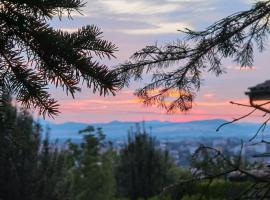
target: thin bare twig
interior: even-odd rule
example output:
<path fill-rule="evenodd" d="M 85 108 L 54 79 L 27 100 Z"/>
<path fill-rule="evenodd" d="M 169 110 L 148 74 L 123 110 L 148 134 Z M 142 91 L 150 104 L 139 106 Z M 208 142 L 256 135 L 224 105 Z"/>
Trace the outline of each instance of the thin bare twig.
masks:
<path fill-rule="evenodd" d="M 253 107 L 251 105 L 243 104 L 231 101 L 229 102 L 233 105 L 234 105 L 246 107 Z"/>
<path fill-rule="evenodd" d="M 266 121 L 262 122 L 264 123 L 262 124 L 261 125 L 254 136 L 248 140 L 250 141 L 250 142 L 254 140 L 261 131 L 264 132 L 265 128 L 266 127 L 268 122 L 270 121 L 270 116 Z"/>
<path fill-rule="evenodd" d="M 216 132 L 220 131 L 220 129 L 226 125 L 231 124 L 238 121 L 243 119 L 253 114 L 257 109 L 256 107 L 255 109 L 254 109 L 250 112 L 249 113 L 238 118 L 235 118 L 234 120 L 224 123 L 217 128 L 216 131 Z"/>

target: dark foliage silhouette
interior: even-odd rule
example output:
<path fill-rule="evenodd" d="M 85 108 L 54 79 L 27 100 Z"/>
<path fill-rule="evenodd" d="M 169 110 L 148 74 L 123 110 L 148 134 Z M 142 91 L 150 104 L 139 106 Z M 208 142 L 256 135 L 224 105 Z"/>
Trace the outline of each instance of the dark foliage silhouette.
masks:
<path fill-rule="evenodd" d="M 57 149 L 53 144 L 49 144 L 49 138 L 42 139 L 42 130 L 41 125 L 33 121 L 32 117 L 26 110 L 19 111 L 11 105 L 10 97 L 9 99 L 6 94 L 6 99 L 4 107 L 1 107 L 0 140 L 0 199 L 7 200 L 13 200 L 17 199 L 26 200 L 33 200 L 38 199 L 42 200 L 49 199 L 56 199 L 54 200 L 66 199 L 68 194 L 67 190 L 69 182 L 64 181 L 67 172 L 66 169 L 66 158 L 65 154 Z"/>
<path fill-rule="evenodd" d="M 132 200 L 136 200 L 141 198 L 146 200 L 160 193 L 166 185 L 170 184 L 171 177 L 170 176 L 170 171 L 174 165 L 167 151 L 163 151 L 156 148 L 156 140 L 145 131 L 141 129 L 138 125 L 135 131 L 130 132 L 128 137 L 128 141 L 124 147 L 120 152 L 119 161 L 116 172 L 118 186 L 118 190 L 119 194 Z"/>
<path fill-rule="evenodd" d="M 187 29 L 182 31 L 188 38 L 183 41 L 178 40 L 161 46 L 156 45 L 148 46 L 133 54 L 130 61 L 120 66 L 118 69 L 128 85 L 132 77 L 136 80 L 143 78 L 144 72 L 151 74 L 153 81 L 137 91 L 136 95 L 141 98 L 146 105 L 156 105 L 165 109 L 169 112 L 173 112 L 177 110 L 183 111 L 187 111 L 192 108 L 192 104 L 197 91 L 200 89 L 203 72 L 210 72 L 219 75 L 227 71 L 222 65 L 222 59 L 227 58 L 231 59 L 242 67 L 251 67 L 253 63 L 254 49 L 257 48 L 260 52 L 264 50 L 270 27 L 269 23 L 270 13 L 270 1 L 259 1 L 249 10 L 236 13 L 222 19 L 202 31 L 194 31 Z"/>
<path fill-rule="evenodd" d="M 95 58 L 101 59 L 105 57 L 109 58 L 114 57 L 114 53 L 117 49 L 115 45 L 108 41 L 102 39 L 102 33 L 100 29 L 93 25 L 86 26 L 73 33 L 54 29 L 49 25 L 49 21 L 55 16 L 61 18 L 65 13 L 71 18 L 71 13 L 75 11 L 79 12 L 84 5 L 83 1 L 79 0 L 26 0 L 0 0 L 0 24 L 1 28 L 0 39 L 0 80 L 1 86 L 11 91 L 22 105 L 27 108 L 33 107 L 39 109 L 40 114 L 52 116 L 58 114 L 58 104 L 48 91 L 49 85 L 63 88 L 64 91 L 74 97 L 75 93 L 80 91 L 81 83 L 84 83 L 88 88 L 92 88 L 93 92 L 97 92 L 101 95 L 114 94 L 119 88 L 121 84 L 116 74 L 106 66 L 95 60 Z"/>

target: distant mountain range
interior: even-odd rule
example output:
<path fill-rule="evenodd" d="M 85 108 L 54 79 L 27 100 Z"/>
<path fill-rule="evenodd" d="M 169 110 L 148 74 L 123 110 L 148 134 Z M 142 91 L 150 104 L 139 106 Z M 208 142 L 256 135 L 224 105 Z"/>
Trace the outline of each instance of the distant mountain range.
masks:
<path fill-rule="evenodd" d="M 183 140 L 189 138 L 205 138 L 228 137 L 234 137 L 246 139 L 252 137 L 256 132 L 259 127 L 259 124 L 249 123 L 238 123 L 230 124 L 225 126 L 218 132 L 216 132 L 216 128 L 227 121 L 220 119 L 216 119 L 214 120 L 208 120 L 185 122 L 152 121 L 148 121 L 144 122 L 145 129 L 158 139 L 161 140 Z M 127 138 L 127 134 L 131 127 L 135 128 L 137 122 L 126 122 L 114 121 L 107 123 L 84 123 L 70 122 L 59 124 L 55 124 L 50 122 L 44 121 L 39 122 L 44 126 L 49 126 L 51 130 L 50 133 L 50 137 L 53 141 L 55 139 L 64 140 L 68 139 L 77 140 L 81 140 L 82 136 L 78 134 L 78 131 L 90 125 L 96 128 L 101 127 L 107 139 L 114 141 L 122 141 Z M 268 128 L 265 132 L 269 132 Z"/>

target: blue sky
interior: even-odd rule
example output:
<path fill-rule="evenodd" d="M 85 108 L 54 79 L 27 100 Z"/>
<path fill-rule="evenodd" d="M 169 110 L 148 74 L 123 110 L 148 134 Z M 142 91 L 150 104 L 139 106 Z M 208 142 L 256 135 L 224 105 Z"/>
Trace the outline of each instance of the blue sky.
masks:
<path fill-rule="evenodd" d="M 186 27 L 195 30 L 201 30 L 218 20 L 228 15 L 242 10 L 249 9 L 254 1 L 250 0 L 133 0 L 98 0 L 92 1 L 88 0 L 86 5 L 82 10 L 83 15 L 76 13 L 72 14 L 74 20 L 69 20 L 64 16 L 60 22 L 56 16 L 51 23 L 53 27 L 72 32 L 82 26 L 90 24 L 94 24 L 101 28 L 104 33 L 104 38 L 114 42 L 120 50 L 116 53 L 117 59 L 103 61 L 110 66 L 114 66 L 127 60 L 136 51 L 147 45 L 153 44 L 156 42 L 161 45 L 166 42 L 184 38 L 183 34 L 177 31 Z M 133 95 L 135 89 L 145 84 L 145 82 L 133 83 L 130 88 L 126 88 L 118 93 L 117 97 L 99 97 L 92 94 L 90 90 L 83 89 L 82 93 L 77 95 L 75 101 L 71 97 L 67 97 L 57 90 L 53 90 L 53 94 L 58 99 L 61 106 L 61 115 L 55 119 L 58 122 L 70 121 L 93 122 L 105 122 L 114 120 L 129 121 L 152 120 L 152 119 L 176 121 L 186 121 L 200 119 L 220 118 L 229 119 L 238 116 L 247 110 L 230 105 L 228 101 L 246 102 L 247 98 L 244 94 L 247 88 L 268 79 L 270 70 L 269 66 L 268 49 L 262 54 L 255 53 L 255 61 L 253 69 L 242 69 L 238 66 L 229 60 L 225 60 L 223 63 L 227 73 L 219 77 L 209 74 L 205 74 L 201 91 L 198 93 L 194 108 L 189 114 L 178 113 L 173 115 L 168 115 L 161 109 L 145 107 L 139 103 Z M 256 117 L 249 120 L 256 120 Z"/>

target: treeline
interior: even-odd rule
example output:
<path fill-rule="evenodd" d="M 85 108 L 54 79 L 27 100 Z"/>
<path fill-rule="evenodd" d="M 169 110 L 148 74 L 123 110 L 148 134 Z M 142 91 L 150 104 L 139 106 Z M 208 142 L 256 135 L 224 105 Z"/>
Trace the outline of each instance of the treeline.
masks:
<path fill-rule="evenodd" d="M 105 137 L 101 129 L 96 129 L 89 127 L 79 132 L 84 138 L 81 144 L 75 144 L 68 140 L 61 149 L 57 143 L 49 143 L 49 133 L 47 132 L 45 138 L 42 138 L 43 132 L 42 127 L 38 123 L 34 121 L 31 115 L 25 110 L 19 111 L 11 105 L 11 99 L 9 99 L 1 109 L 2 122 L 0 125 L 0 200 L 43 200 L 56 200 L 71 199 L 82 200 L 86 199 L 101 200 L 110 200 L 116 198 L 120 198 L 137 199 L 141 197 L 144 199 L 158 195 L 165 186 L 174 182 L 173 167 L 176 167 L 167 152 L 156 149 L 156 140 L 138 128 L 134 133 L 130 133 L 127 143 L 123 149 L 119 152 L 114 151 L 111 143 L 105 141 Z"/>
<path fill-rule="evenodd" d="M 134 131 L 130 132 L 125 145 L 119 152 L 115 151 L 111 143 L 106 141 L 102 130 L 89 126 L 79 132 L 84 138 L 81 144 L 75 144 L 68 140 L 60 149 L 57 142 L 53 143 L 49 142 L 49 133 L 47 129 L 44 134 L 41 126 L 33 120 L 32 116 L 25 110 L 20 111 L 11 105 L 11 99 L 9 99 L 1 109 L 0 138 L 0 200 L 89 200 L 133 200 L 164 199 L 168 200 L 187 199 L 196 199 L 201 198 L 201 194 L 205 194 L 208 199 L 226 199 L 225 195 L 234 196 L 248 186 L 247 182 L 234 185 L 230 184 L 226 179 L 220 179 L 208 184 L 204 182 L 198 184 L 193 182 L 187 182 L 183 184 L 182 180 L 188 180 L 192 178 L 190 171 L 177 167 L 169 155 L 168 151 L 156 148 L 157 141 L 138 126 Z M 197 161 L 195 165 L 200 165 Z"/>

